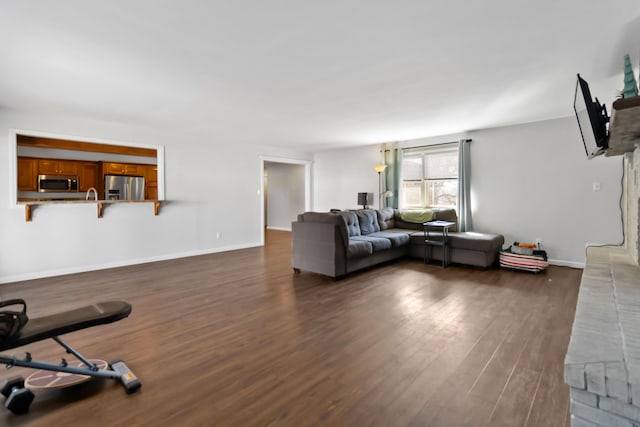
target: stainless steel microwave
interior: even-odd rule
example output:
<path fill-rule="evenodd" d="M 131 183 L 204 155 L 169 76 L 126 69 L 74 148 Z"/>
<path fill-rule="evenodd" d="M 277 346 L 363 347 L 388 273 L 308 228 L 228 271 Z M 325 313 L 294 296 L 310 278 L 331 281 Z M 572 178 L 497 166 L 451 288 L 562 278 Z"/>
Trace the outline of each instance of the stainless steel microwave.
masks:
<path fill-rule="evenodd" d="M 38 175 L 38 192 L 78 192 L 78 177 L 76 176 L 43 175 Z"/>

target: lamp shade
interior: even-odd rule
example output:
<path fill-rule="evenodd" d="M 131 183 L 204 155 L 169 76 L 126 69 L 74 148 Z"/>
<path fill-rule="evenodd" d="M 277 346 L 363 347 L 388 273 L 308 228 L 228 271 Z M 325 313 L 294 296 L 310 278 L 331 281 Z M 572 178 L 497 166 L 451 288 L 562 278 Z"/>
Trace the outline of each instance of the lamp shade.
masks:
<path fill-rule="evenodd" d="M 386 169 L 387 165 L 384 164 L 374 165 L 374 170 L 378 173 L 382 173 Z"/>
<path fill-rule="evenodd" d="M 359 192 L 358 194 L 357 203 L 358 205 L 369 206 L 373 204 L 374 195 L 373 193 Z"/>

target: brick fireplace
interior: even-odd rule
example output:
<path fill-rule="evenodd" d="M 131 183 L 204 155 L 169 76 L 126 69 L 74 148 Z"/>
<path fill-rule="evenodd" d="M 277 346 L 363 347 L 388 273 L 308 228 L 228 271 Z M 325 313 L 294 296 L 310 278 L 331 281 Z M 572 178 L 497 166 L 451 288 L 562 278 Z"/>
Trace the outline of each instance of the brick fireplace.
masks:
<path fill-rule="evenodd" d="M 595 247 L 589 248 L 582 278 L 570 343 L 565 359 L 565 382 L 570 386 L 572 426 L 592 427 L 607 426 L 640 426 L 640 228 L 640 146 L 633 151 L 625 154 L 624 165 L 622 208 L 625 243 L 622 247 Z"/>
<path fill-rule="evenodd" d="M 625 173 L 623 185 L 623 214 L 625 229 L 625 239 L 630 255 L 636 264 L 640 266 L 640 145 L 631 153 L 625 154 L 624 171 Z"/>

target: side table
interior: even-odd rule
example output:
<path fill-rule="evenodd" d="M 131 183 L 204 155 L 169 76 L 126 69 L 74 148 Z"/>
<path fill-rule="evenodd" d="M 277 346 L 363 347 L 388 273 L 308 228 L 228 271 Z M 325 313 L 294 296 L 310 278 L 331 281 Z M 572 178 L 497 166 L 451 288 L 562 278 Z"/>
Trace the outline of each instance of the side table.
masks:
<path fill-rule="evenodd" d="M 438 246 L 442 247 L 442 264 L 444 269 L 448 264 L 448 253 L 449 249 L 448 244 L 448 230 L 456 224 L 454 222 L 442 221 L 436 220 L 438 221 L 431 221 L 423 223 L 424 243 L 425 252 L 424 257 L 424 262 L 426 263 L 430 261 L 432 248 L 434 246 Z M 432 238 L 436 236 L 430 236 L 430 231 L 437 231 L 441 232 L 442 240 L 435 240 Z"/>

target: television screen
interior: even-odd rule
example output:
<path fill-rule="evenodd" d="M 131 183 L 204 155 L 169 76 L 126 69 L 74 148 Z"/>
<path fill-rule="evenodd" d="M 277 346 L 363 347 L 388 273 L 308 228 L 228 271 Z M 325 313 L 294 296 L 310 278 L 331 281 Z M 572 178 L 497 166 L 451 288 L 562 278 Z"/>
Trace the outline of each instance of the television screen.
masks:
<path fill-rule="evenodd" d="M 608 147 L 608 133 L 607 126 L 609 119 L 606 111 L 606 107 L 600 104 L 597 98 L 593 101 L 587 82 L 578 74 L 574 99 L 574 108 L 587 157 L 591 159 L 603 153 Z"/>

